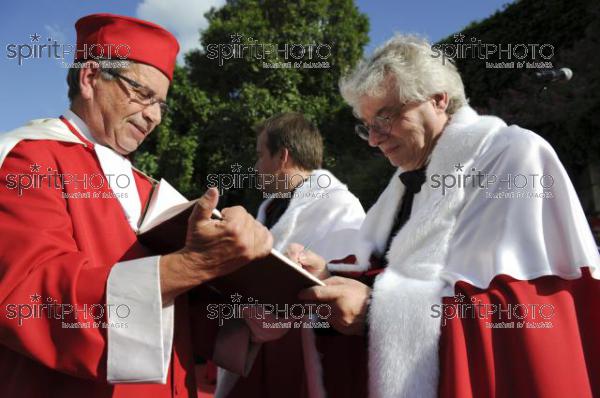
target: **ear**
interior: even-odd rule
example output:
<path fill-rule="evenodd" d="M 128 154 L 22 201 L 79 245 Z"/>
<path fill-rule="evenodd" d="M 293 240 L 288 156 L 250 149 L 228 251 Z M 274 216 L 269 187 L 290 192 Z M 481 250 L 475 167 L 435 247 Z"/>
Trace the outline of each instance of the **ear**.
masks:
<path fill-rule="evenodd" d="M 284 147 L 280 150 L 279 157 L 280 165 L 283 167 L 289 166 L 289 161 L 291 160 L 288 149 Z"/>
<path fill-rule="evenodd" d="M 439 93 L 435 94 L 431 97 L 433 101 L 435 111 L 439 113 L 445 113 L 446 109 L 448 108 L 449 102 L 448 94 L 445 92 L 441 92 L 443 93 Z"/>
<path fill-rule="evenodd" d="M 83 66 L 79 74 L 79 80 L 80 92 L 81 98 L 85 100 L 89 100 L 93 98 L 94 90 L 100 73 L 99 64 L 94 61 L 87 61 Z"/>

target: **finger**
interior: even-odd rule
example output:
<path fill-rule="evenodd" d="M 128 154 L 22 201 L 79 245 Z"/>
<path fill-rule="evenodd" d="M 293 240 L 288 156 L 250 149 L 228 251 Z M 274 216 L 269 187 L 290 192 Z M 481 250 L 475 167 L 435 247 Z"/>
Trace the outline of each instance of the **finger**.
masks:
<path fill-rule="evenodd" d="M 254 246 L 251 236 L 253 233 L 253 226 L 254 220 L 243 207 L 239 206 L 226 208 L 221 211 L 222 216 L 224 221 L 221 226 L 224 228 L 225 233 L 231 237 L 243 246 L 251 250 Z"/>
<path fill-rule="evenodd" d="M 340 289 L 336 286 L 317 286 L 302 290 L 298 295 L 298 298 L 302 300 L 311 301 L 327 302 L 336 300 L 341 294 Z"/>
<path fill-rule="evenodd" d="M 310 267 L 317 268 L 325 267 L 326 261 L 324 258 L 313 252 L 309 250 L 303 250 L 299 255 L 299 261 L 302 265 L 306 265 Z"/>
<path fill-rule="evenodd" d="M 253 219 L 247 212 L 244 207 L 240 206 L 236 206 L 232 207 L 229 207 L 222 210 L 221 213 L 224 219 L 229 221 L 230 220 L 235 220 L 245 222 L 247 222 L 246 217 L 249 217 Z"/>
<path fill-rule="evenodd" d="M 217 188 L 212 187 L 208 189 L 196 203 L 192 212 L 190 219 L 201 220 L 208 220 L 211 218 L 213 210 L 216 208 L 218 202 L 219 196 Z"/>
<path fill-rule="evenodd" d="M 353 280 L 351 279 L 337 276 L 333 276 L 322 281 L 328 286 L 332 286 L 331 287 L 335 286 L 339 286 L 346 285 L 352 282 Z"/>
<path fill-rule="evenodd" d="M 292 243 L 286 248 L 285 255 L 292 260 L 299 263 L 300 261 L 299 259 L 301 254 L 304 249 L 304 246 L 300 244 L 296 243 Z"/>

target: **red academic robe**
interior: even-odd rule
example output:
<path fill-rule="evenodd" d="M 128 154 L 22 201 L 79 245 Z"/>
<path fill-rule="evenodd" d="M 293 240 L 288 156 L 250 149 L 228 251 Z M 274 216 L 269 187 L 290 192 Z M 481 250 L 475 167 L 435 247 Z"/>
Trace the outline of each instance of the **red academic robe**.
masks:
<path fill-rule="evenodd" d="M 239 379 L 227 398 L 277 398 L 283 396 L 293 398 L 309 398 L 308 382 L 302 346 L 300 329 L 291 329 L 287 334 L 277 340 L 263 344 L 248 375 Z M 328 398 L 364 398 L 368 397 L 367 384 L 367 366 L 368 357 L 366 336 L 345 336 L 332 329 L 315 329 L 316 347 L 320 361 L 322 388 Z M 382 269 L 377 259 L 372 258 L 372 269 L 363 273 L 338 273 L 338 275 L 358 279 L 367 284 L 372 284 L 374 278 Z M 356 261 L 353 255 L 343 259 L 331 261 L 333 263 Z"/>
<path fill-rule="evenodd" d="M 440 377 L 439 396 L 444 398 L 507 397 L 542 397 L 546 398 L 577 397 L 600 397 L 600 343 L 598 339 L 600 322 L 600 281 L 591 277 L 588 269 L 584 269 L 580 279 L 568 280 L 555 276 L 545 276 L 527 281 L 520 281 L 505 275 L 497 276 L 487 289 L 480 289 L 464 282 L 456 283 L 454 297 L 445 297 L 443 303 L 447 309 L 440 340 Z M 475 314 L 460 318 L 455 310 Z M 485 310 L 495 310 L 494 315 L 486 315 Z M 477 312 L 472 303 L 478 304 L 481 311 Z M 524 304 L 528 307 L 515 307 Z"/>
<path fill-rule="evenodd" d="M 81 176 L 104 175 L 92 144 L 83 145 L 52 140 L 25 140 L 17 144 L 10 152 L 0 170 L 0 311 L 0 396 L 36 398 L 41 397 L 165 397 L 194 396 L 196 388 L 193 372 L 194 367 L 192 349 L 194 343 L 210 341 L 214 331 L 195 329 L 195 342 L 191 338 L 187 296 L 181 296 L 176 300 L 174 343 L 167 384 L 127 384 L 111 385 L 106 382 L 106 328 L 62 328 L 62 319 L 54 319 L 44 314 L 20 320 L 13 316 L 17 305 L 24 314 L 45 300 L 81 307 L 104 304 L 107 280 L 112 267 L 118 262 L 153 255 L 150 251 L 138 242 L 117 199 L 110 196 L 112 191 L 105 180 L 102 187 L 93 190 L 71 182 L 60 189 L 44 181 L 18 195 L 13 183 L 21 178 L 24 184 L 35 176 L 59 173 Z M 147 202 L 153 184 L 146 177 L 136 171 L 134 175 L 143 206 Z M 99 193 L 99 198 L 75 198 L 76 194 Z M 94 179 L 96 188 L 99 180 Z"/>
<path fill-rule="evenodd" d="M 455 287 L 455 296 L 442 298 L 443 307 L 437 308 L 444 316 L 441 329 L 439 352 L 439 370 L 440 378 L 438 392 L 439 398 L 522 397 L 560 398 L 565 397 L 600 397 L 600 344 L 597 333 L 600 329 L 600 304 L 600 281 L 591 277 L 589 269 L 584 268 L 580 279 L 568 280 L 555 276 L 545 276 L 529 280 L 518 280 L 506 275 L 497 276 L 487 289 L 480 289 L 465 282 L 458 282 Z M 367 363 L 366 340 L 360 345 L 360 337 L 332 336 L 318 336 L 318 347 L 322 355 L 323 377 L 328 397 L 367 397 Z M 372 282 L 372 277 L 381 271 L 377 261 L 372 261 L 373 270 L 363 273 L 344 273 L 339 275 L 358 279 L 366 283 Z M 351 256 L 343 261 L 351 265 L 356 260 Z M 485 311 L 496 311 L 492 315 Z"/>
<path fill-rule="evenodd" d="M 254 397 L 269 398 L 278 398 L 283 396 L 291 398 L 302 398 L 309 397 L 302 350 L 300 332 L 297 328 L 292 330 L 276 342 L 279 344 L 265 343 L 261 348 L 262 352 L 258 354 L 252 369 L 246 379 L 241 377 L 228 397 L 250 398 Z M 367 398 L 367 339 L 363 336 L 346 336 L 333 332 L 317 336 L 316 345 L 320 358 L 323 374 L 322 382 L 327 398 Z"/>

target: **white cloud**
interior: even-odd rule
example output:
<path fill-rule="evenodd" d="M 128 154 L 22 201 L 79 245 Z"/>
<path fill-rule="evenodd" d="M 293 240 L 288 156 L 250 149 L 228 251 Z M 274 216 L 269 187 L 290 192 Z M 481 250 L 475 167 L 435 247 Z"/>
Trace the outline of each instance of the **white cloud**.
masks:
<path fill-rule="evenodd" d="M 138 6 L 136 12 L 136 16 L 141 19 L 147 20 L 158 24 L 164 27 L 174 34 L 177 38 L 181 47 L 177 62 L 182 63 L 184 54 L 191 49 L 200 47 L 199 39 L 200 37 L 199 31 L 208 28 L 208 22 L 203 15 L 212 7 L 219 8 L 225 4 L 225 0 L 143 0 Z"/>
<path fill-rule="evenodd" d="M 66 42 L 67 38 L 66 34 L 63 30 L 58 24 L 54 24 L 50 25 L 46 24 L 44 27 L 48 35 L 48 37 L 60 44 L 70 44 Z"/>

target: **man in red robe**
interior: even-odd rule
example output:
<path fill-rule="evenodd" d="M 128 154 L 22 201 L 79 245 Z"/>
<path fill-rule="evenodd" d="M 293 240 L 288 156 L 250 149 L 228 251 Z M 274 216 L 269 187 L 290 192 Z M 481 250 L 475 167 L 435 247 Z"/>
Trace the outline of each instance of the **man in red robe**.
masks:
<path fill-rule="evenodd" d="M 270 233 L 241 208 L 224 209 L 221 222 L 210 218 L 219 196 L 215 189 L 208 190 L 198 202 L 190 216 L 185 248 L 160 257 L 139 242 L 136 233 L 154 181 L 131 166 L 127 157 L 160 122 L 166 108 L 165 102 L 179 46 L 174 36 L 159 26 L 139 19 L 107 14 L 94 14 L 77 21 L 77 65 L 68 73 L 70 108 L 60 118 L 37 120 L 0 137 L 0 395 L 10 397 L 195 397 L 194 353 L 212 356 L 216 329 L 206 327 L 200 311 L 185 293 L 214 278 L 230 272 L 270 251 L 272 240 Z"/>
<path fill-rule="evenodd" d="M 341 82 L 341 93 L 362 121 L 355 131 L 372 146 L 380 149 L 397 171 L 366 217 L 351 256 L 340 262 L 328 265 L 316 256 L 304 257 L 303 266 L 317 274 L 339 274 L 326 280 L 327 286 L 310 288 L 300 293 L 303 299 L 330 303 L 333 308 L 330 323 L 343 334 L 368 337 L 369 396 L 377 398 L 432 397 L 600 397 L 600 310 L 600 256 L 575 191 L 566 172 L 551 146 L 537 134 L 517 126 L 509 126 L 497 117 L 478 115 L 467 103 L 461 78 L 453 64 L 434 57 L 429 43 L 418 37 L 398 35 L 383 45 Z M 331 362 L 324 366 L 325 380 L 336 378 L 336 356 L 323 353 Z M 352 380 L 358 392 L 366 380 Z M 357 369 L 368 364 L 355 363 Z"/>

